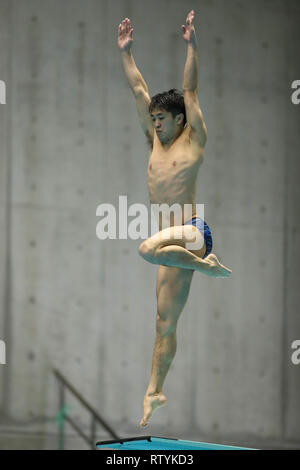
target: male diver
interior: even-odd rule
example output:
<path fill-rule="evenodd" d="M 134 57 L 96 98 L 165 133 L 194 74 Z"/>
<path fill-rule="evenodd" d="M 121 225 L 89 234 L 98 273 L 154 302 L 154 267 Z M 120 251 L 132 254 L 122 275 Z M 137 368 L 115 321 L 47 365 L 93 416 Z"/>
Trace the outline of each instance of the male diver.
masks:
<path fill-rule="evenodd" d="M 212 238 L 210 230 L 206 222 L 197 216 L 194 200 L 198 169 L 203 161 L 204 149 L 207 138 L 207 131 L 199 105 L 197 94 L 197 82 L 198 64 L 195 29 L 193 24 L 194 14 L 193 9 L 187 16 L 185 25 L 182 25 L 182 36 L 187 44 L 187 54 L 182 91 L 174 89 L 155 95 L 150 99 L 147 86 L 135 63 L 131 50 L 133 30 L 130 19 L 124 18 L 118 29 L 118 41 L 125 73 L 135 98 L 140 122 L 149 144 L 148 183 L 149 196 L 151 204 L 179 204 L 182 208 L 182 218 L 180 223 L 171 220 L 168 227 L 162 228 L 162 219 L 159 220 L 159 232 L 140 243 L 139 250 L 140 255 L 149 262 L 158 265 L 156 288 L 157 305 L 156 328 L 156 336 L 150 381 L 143 402 L 143 417 L 139 425 L 145 427 L 154 410 L 167 401 L 162 389 L 167 373 L 176 351 L 176 332 L 177 322 L 187 300 L 194 270 L 213 277 L 228 277 L 232 271 L 220 263 L 217 257 L 212 252 Z M 196 241 L 198 249 L 187 249 L 191 241 Z M 192 208 L 192 213 L 185 211 L 185 204 Z"/>

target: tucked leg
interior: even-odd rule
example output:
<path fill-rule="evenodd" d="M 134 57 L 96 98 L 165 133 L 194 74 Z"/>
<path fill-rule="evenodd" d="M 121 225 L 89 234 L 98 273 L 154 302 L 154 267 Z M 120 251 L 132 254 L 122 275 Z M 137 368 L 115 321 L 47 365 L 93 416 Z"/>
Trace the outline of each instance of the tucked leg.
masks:
<path fill-rule="evenodd" d="M 231 275 L 231 270 L 221 264 L 215 255 L 210 254 L 207 258 L 203 259 L 206 249 L 202 234 L 197 228 L 191 225 L 184 226 L 175 226 L 163 230 L 141 243 L 139 250 L 140 255 L 149 262 L 165 266 L 182 268 L 183 269 L 196 270 L 213 277 L 227 277 Z M 191 243 L 196 244 L 197 248 L 187 249 Z"/>

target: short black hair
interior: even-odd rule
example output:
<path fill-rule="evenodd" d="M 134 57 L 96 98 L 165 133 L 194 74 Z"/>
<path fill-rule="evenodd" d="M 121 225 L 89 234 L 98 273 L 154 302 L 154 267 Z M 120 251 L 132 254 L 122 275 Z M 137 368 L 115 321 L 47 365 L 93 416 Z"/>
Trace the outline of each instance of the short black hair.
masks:
<path fill-rule="evenodd" d="M 176 115 L 182 113 L 184 116 L 183 126 L 186 122 L 186 113 L 183 92 L 177 89 L 171 89 L 171 90 L 160 93 L 153 96 L 150 103 L 149 108 L 150 114 L 155 109 L 159 109 L 164 110 L 171 113 L 174 119 Z"/>

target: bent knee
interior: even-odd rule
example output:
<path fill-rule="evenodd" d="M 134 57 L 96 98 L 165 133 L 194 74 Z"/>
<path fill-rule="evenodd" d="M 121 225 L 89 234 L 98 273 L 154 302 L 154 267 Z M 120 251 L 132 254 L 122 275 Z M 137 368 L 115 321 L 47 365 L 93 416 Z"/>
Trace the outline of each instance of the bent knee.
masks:
<path fill-rule="evenodd" d="M 155 251 L 153 246 L 150 242 L 148 238 L 147 240 L 143 241 L 139 246 L 138 251 L 141 257 L 150 262 L 153 262 L 155 257 Z"/>

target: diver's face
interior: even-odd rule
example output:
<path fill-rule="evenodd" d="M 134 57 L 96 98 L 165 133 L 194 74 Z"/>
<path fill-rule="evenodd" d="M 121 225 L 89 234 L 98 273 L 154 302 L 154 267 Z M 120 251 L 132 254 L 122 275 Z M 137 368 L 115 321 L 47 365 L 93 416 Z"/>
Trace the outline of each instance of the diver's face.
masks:
<path fill-rule="evenodd" d="M 173 117 L 171 112 L 169 112 L 162 110 L 153 110 L 151 116 L 154 126 L 156 132 L 158 137 L 162 142 L 166 142 L 170 140 L 175 136 L 177 129 L 176 121 Z"/>

